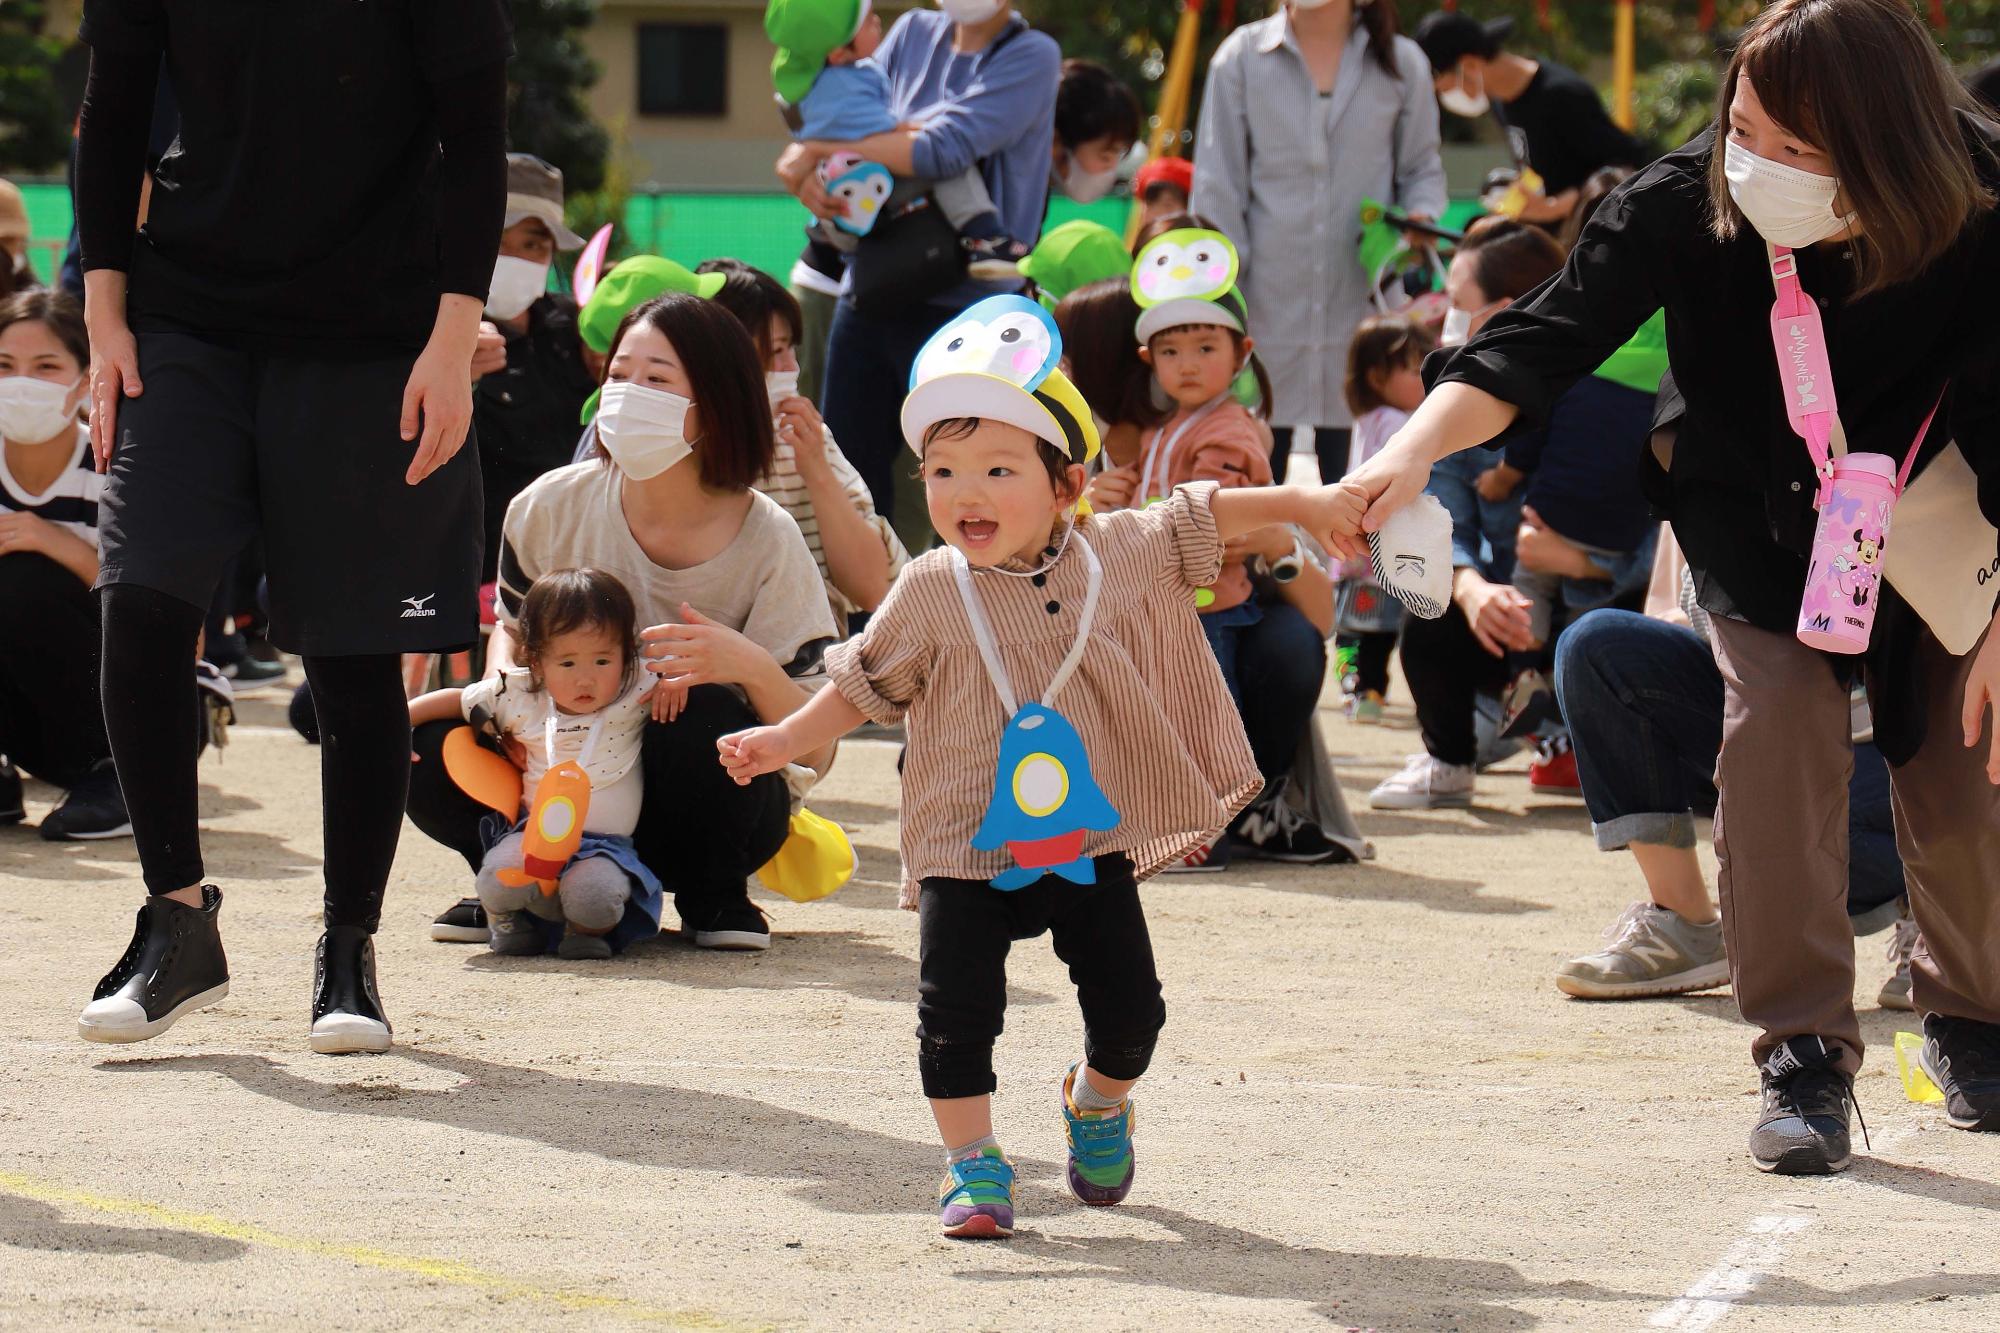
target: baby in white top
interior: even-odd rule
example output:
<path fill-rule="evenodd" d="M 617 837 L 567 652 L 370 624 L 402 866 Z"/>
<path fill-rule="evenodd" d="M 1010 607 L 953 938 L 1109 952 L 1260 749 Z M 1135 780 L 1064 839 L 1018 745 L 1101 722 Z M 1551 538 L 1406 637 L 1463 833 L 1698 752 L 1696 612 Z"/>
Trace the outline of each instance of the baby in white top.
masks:
<path fill-rule="evenodd" d="M 638 668 L 636 613 L 630 594 L 616 578 L 596 569 L 554 571 L 536 580 L 524 598 L 517 622 L 522 663 L 463 689 L 439 690 L 411 702 L 412 725 L 459 716 L 498 742 L 522 773 L 520 822 L 489 849 L 477 876 L 477 891 L 488 916 L 491 950 L 505 954 L 543 953 L 553 932 L 534 918 L 564 926 L 557 952 L 565 958 L 604 958 L 612 953 L 610 934 L 635 910 L 658 924 L 662 895 L 657 877 L 639 861 L 631 839 L 642 813 L 644 728 L 656 708 L 669 706 L 668 692 Z"/>

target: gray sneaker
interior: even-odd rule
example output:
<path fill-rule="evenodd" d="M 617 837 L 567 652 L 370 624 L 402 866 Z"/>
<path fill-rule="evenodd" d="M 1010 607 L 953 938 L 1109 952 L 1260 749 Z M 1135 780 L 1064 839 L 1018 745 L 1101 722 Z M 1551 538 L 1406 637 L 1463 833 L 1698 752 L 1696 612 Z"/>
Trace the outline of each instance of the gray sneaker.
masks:
<path fill-rule="evenodd" d="M 487 947 L 496 954 L 519 956 L 531 956 L 546 952 L 546 941 L 538 921 L 525 911 L 487 913 L 490 935 Z"/>
<path fill-rule="evenodd" d="M 1902 910 L 1889 941 L 1887 956 L 1895 966 L 1893 973 L 1884 984 L 1877 997 L 1878 1006 L 1887 1009 L 1913 1011 L 1911 957 L 1918 938 L 1918 930 L 1905 897 L 1902 901 Z"/>
<path fill-rule="evenodd" d="M 1671 911 L 1643 901 L 1630 906 L 1605 933 L 1606 949 L 1568 961 L 1558 968 L 1555 980 L 1559 990 L 1576 997 L 1594 999 L 1624 999 L 1671 995 L 1703 990 L 1727 984 L 1729 976 L 1720 920 L 1704 925 L 1690 922 Z"/>

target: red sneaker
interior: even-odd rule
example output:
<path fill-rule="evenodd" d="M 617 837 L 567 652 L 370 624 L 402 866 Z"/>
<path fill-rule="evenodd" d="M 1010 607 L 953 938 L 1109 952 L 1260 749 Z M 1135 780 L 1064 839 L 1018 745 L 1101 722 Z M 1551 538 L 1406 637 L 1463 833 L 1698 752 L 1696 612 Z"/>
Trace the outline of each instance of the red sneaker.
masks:
<path fill-rule="evenodd" d="M 1536 758 L 1529 769 L 1530 789 L 1537 793 L 1573 796 L 1581 796 L 1581 786 L 1574 754 L 1568 737 L 1560 737 L 1538 743 Z"/>

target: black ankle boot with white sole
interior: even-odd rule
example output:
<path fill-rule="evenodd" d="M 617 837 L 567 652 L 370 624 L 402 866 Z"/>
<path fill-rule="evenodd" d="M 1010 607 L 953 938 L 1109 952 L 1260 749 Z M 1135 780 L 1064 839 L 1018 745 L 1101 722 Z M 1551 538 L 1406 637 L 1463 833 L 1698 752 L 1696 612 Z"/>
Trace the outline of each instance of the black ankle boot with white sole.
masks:
<path fill-rule="evenodd" d="M 322 936 L 317 947 L 310 1047 L 316 1054 L 386 1053 L 392 1045 L 392 1029 L 382 1010 L 376 981 L 375 958 L 371 932 L 357 926 L 332 926 Z"/>
<path fill-rule="evenodd" d="M 139 907 L 134 935 L 124 955 L 98 985 L 92 1001 L 78 1018 L 78 1033 L 85 1040 L 107 1043 L 139 1042 L 163 1033 L 185 1014 L 212 1005 L 228 995 L 228 967 L 219 935 L 220 890 L 211 885 L 202 887 L 203 906 L 196 908 L 164 896 L 151 896 Z"/>

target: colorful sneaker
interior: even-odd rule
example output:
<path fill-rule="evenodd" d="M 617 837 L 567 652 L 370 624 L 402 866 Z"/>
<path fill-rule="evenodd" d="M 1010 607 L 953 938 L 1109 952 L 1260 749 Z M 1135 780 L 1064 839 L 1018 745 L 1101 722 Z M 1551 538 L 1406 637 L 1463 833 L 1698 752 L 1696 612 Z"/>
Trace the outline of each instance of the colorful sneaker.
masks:
<path fill-rule="evenodd" d="M 1085 1112 L 1077 1108 L 1071 1095 L 1081 1064 L 1070 1067 L 1061 1085 L 1068 1149 L 1066 1180 L 1074 1197 L 1091 1206 L 1109 1206 L 1121 1202 L 1131 1190 L 1136 1163 L 1131 1139 L 1134 1123 L 1134 1103 L 1128 1098 L 1111 1110 Z"/>
<path fill-rule="evenodd" d="M 1529 768 L 1529 783 L 1531 791 L 1542 794 L 1581 796 L 1580 778 L 1570 739 L 1565 735 L 1542 740 L 1537 743 L 1536 758 Z"/>
<path fill-rule="evenodd" d="M 951 1163 L 940 1188 L 940 1222 L 943 1236 L 955 1238 L 1010 1238 L 1014 1222 L 1012 1196 L 1015 1171 L 1012 1163 L 997 1146 L 987 1148 L 975 1156 Z"/>
<path fill-rule="evenodd" d="M 1181 859 L 1164 867 L 1161 873 L 1171 874 L 1219 872 L 1228 868 L 1233 857 L 1233 839 L 1226 829 L 1217 832 L 1185 854 Z"/>
<path fill-rule="evenodd" d="M 1382 723 L 1385 713 L 1385 698 L 1379 691 L 1367 690 L 1360 692 L 1349 699 L 1347 707 L 1348 719 L 1355 724 L 1372 725 Z"/>
<path fill-rule="evenodd" d="M 1905 898 L 1887 949 L 1887 956 L 1896 966 L 1878 994 L 1878 1005 L 1883 1008 L 1910 1011 L 1914 1010 L 1912 994 L 1911 958 L 1919 933 Z"/>
<path fill-rule="evenodd" d="M 1606 948 L 1560 965 L 1554 983 L 1564 993 L 1584 999 L 1626 999 L 1681 994 L 1726 985 L 1730 980 L 1720 921 L 1700 925 L 1649 902 L 1633 903 L 1606 932 Z"/>

